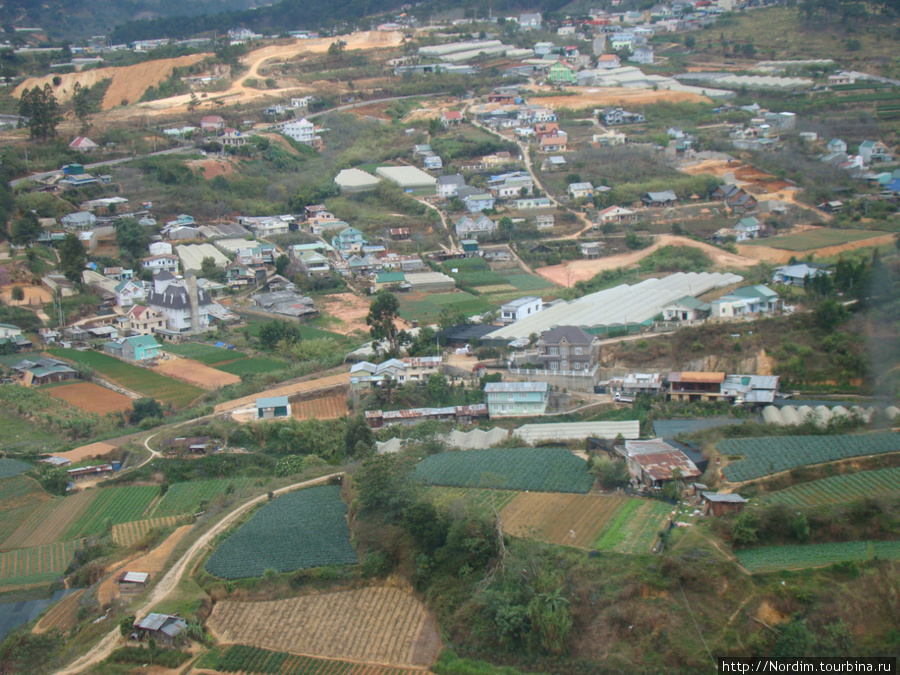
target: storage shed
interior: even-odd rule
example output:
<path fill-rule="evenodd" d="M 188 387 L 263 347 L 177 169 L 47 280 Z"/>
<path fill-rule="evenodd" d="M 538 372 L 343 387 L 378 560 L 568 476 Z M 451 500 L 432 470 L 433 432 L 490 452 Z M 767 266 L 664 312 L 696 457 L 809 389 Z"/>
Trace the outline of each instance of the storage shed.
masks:
<path fill-rule="evenodd" d="M 290 417 L 290 406 L 287 395 L 276 397 L 260 398 L 256 400 L 257 419 L 265 419 L 286 418 Z"/>
<path fill-rule="evenodd" d="M 703 492 L 703 502 L 704 506 L 703 511 L 704 515 L 711 515 L 718 517 L 730 513 L 738 513 L 742 511 L 747 501 L 738 494 L 734 493 L 725 493 Z"/>

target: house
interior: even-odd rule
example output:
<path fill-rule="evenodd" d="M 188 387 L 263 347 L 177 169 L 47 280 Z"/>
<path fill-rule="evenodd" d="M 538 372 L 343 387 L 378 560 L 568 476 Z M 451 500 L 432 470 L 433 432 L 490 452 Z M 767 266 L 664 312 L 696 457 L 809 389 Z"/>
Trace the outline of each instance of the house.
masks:
<path fill-rule="evenodd" d="M 733 291 L 731 295 L 744 299 L 747 303 L 747 312 L 754 314 L 771 314 L 781 309 L 782 302 L 777 293 L 764 285 L 755 285 L 753 286 L 739 288 Z"/>
<path fill-rule="evenodd" d="M 617 54 L 602 54 L 597 59 L 597 67 L 603 69 L 612 69 L 621 67 L 621 63 Z"/>
<path fill-rule="evenodd" d="M 694 297 L 689 295 L 665 304 L 662 308 L 662 316 L 664 321 L 701 321 L 708 317 L 711 309 L 709 304 L 701 301 Z"/>
<path fill-rule="evenodd" d="M 577 84 L 577 70 L 563 61 L 557 61 L 550 66 L 549 73 L 549 79 L 551 83 L 565 85 L 573 85 Z"/>
<path fill-rule="evenodd" d="M 567 150 L 567 134 L 561 132 L 555 136 L 547 136 L 539 140 L 539 150 L 542 152 L 563 152 Z"/>
<path fill-rule="evenodd" d="M 702 492 L 703 508 L 703 515 L 710 515 L 717 517 L 732 513 L 740 513 L 743 509 L 747 501 L 738 494 L 734 493 L 726 493 Z"/>
<path fill-rule="evenodd" d="M 725 372 L 670 372 L 668 376 L 669 388 L 669 398 L 676 401 L 688 402 L 711 401 L 717 401 L 723 399 L 722 388 L 726 376 Z"/>
<path fill-rule="evenodd" d="M 208 116 L 204 116 L 200 122 L 200 126 L 201 130 L 209 132 L 209 131 L 216 132 L 224 130 L 225 126 L 225 121 L 221 116 L 212 115 Z"/>
<path fill-rule="evenodd" d="M 639 63 L 643 65 L 651 65 L 654 61 L 654 51 L 652 47 L 645 45 L 634 48 L 632 55 L 628 56 L 628 61 Z"/>
<path fill-rule="evenodd" d="M 305 118 L 289 122 L 283 126 L 281 133 L 291 139 L 297 142 L 311 147 L 317 145 L 322 139 L 315 134 L 315 128 L 312 122 Z"/>
<path fill-rule="evenodd" d="M 541 297 L 526 296 L 503 304 L 500 308 L 500 318 L 502 323 L 509 324 L 541 311 L 543 305 Z"/>
<path fill-rule="evenodd" d="M 592 135 L 592 143 L 593 143 L 601 147 L 624 145 L 628 139 L 625 134 L 614 129 L 601 129 L 603 130 Z"/>
<path fill-rule="evenodd" d="M 101 477 L 101 478 L 109 476 L 114 470 L 112 465 L 108 464 L 95 465 L 79 467 L 67 470 L 67 474 L 72 482 L 80 479 L 89 478 Z"/>
<path fill-rule="evenodd" d="M 179 258 L 171 252 L 148 256 L 142 259 L 142 268 L 149 270 L 153 273 L 164 270 L 173 274 L 179 274 Z M 171 244 L 167 244 L 171 250 Z"/>
<path fill-rule="evenodd" d="M 199 325 L 193 326 L 191 314 L 191 302 L 190 293 L 183 279 L 177 279 L 170 273 L 164 271 L 156 274 L 153 280 L 154 288 L 149 291 L 143 304 L 165 316 L 167 320 L 167 330 L 181 333 L 193 330 L 200 331 L 207 329 L 210 323 L 210 314 L 213 309 L 213 303 L 207 291 L 198 288 L 197 295 L 197 310 Z"/>
<path fill-rule="evenodd" d="M 498 382 L 494 383 L 486 383 L 484 388 L 488 410 L 489 418 L 535 416 L 542 415 L 546 409 L 549 398 L 549 385 L 545 382 Z"/>
<path fill-rule="evenodd" d="M 736 241 L 745 241 L 755 239 L 759 237 L 761 230 L 761 225 L 755 217 L 751 217 L 742 218 L 732 229 L 736 232 Z"/>
<path fill-rule="evenodd" d="M 129 280 L 125 280 L 118 283 L 115 288 L 116 305 L 120 307 L 127 307 L 143 301 L 146 296 L 146 291 L 142 282 L 136 282 Z"/>
<path fill-rule="evenodd" d="M 653 488 L 661 487 L 663 483 L 673 480 L 696 478 L 703 474 L 693 461 L 678 447 L 672 443 L 661 438 L 647 440 L 626 440 L 624 445 L 616 445 L 615 450 L 625 458 L 628 470 L 635 481 L 640 485 Z"/>
<path fill-rule="evenodd" d="M 257 282 L 257 275 L 255 271 L 246 265 L 238 262 L 233 262 L 225 267 L 226 279 L 226 285 L 230 288 L 240 288 Z"/>
<path fill-rule="evenodd" d="M 780 383 L 780 376 L 728 374 L 722 386 L 723 397 L 730 402 L 739 405 L 744 404 L 752 406 L 758 406 L 773 405 Z"/>
<path fill-rule="evenodd" d="M 734 197 L 739 194 L 743 189 L 734 184 L 724 184 L 716 187 L 716 189 L 710 194 L 710 198 L 714 201 L 725 202 L 729 199 Z"/>
<path fill-rule="evenodd" d="M 519 15 L 519 27 L 524 30 L 540 29 L 542 23 L 542 13 L 524 13 Z"/>
<path fill-rule="evenodd" d="M 582 257 L 586 259 L 596 259 L 602 256 L 604 245 L 603 247 L 603 242 L 596 241 L 594 242 L 581 242 L 579 246 Z"/>
<path fill-rule="evenodd" d="M 541 165 L 541 170 L 547 172 L 560 171 L 566 168 L 567 163 L 564 157 L 560 155 L 553 155 L 545 158 Z"/>
<path fill-rule="evenodd" d="M 69 149 L 80 152 L 89 153 L 99 147 L 97 144 L 87 137 L 82 136 L 78 136 L 68 145 Z"/>
<path fill-rule="evenodd" d="M 27 386 L 34 385 L 41 385 L 66 381 L 75 379 L 78 373 L 62 361 L 46 357 L 42 357 L 34 361 L 24 360 L 13 366 L 13 370 L 20 374 L 23 384 Z"/>
<path fill-rule="evenodd" d="M 839 153 L 846 153 L 848 148 L 846 142 L 840 139 L 834 138 L 826 143 L 826 150 L 828 154 Z"/>
<path fill-rule="evenodd" d="M 826 266 L 821 264 L 811 263 L 795 263 L 797 264 L 781 266 L 774 269 L 773 274 L 773 283 L 778 283 L 792 286 L 805 287 L 807 280 L 819 276 L 833 274 L 833 271 Z"/>
<path fill-rule="evenodd" d="M 740 189 L 728 197 L 724 200 L 725 204 L 730 207 L 735 214 L 741 215 L 756 211 L 758 206 L 758 202 L 756 198 L 742 189 Z"/>
<path fill-rule="evenodd" d="M 544 332 L 537 343 L 538 353 L 538 361 L 545 370 L 556 371 L 589 371 L 597 364 L 599 357 L 599 337 L 589 334 L 579 327 L 573 326 L 561 326 Z"/>
<path fill-rule="evenodd" d="M 449 199 L 456 196 L 459 189 L 465 187 L 465 180 L 461 174 L 455 174 L 451 175 L 442 175 L 437 178 L 436 188 L 438 197 L 442 199 Z"/>
<path fill-rule="evenodd" d="M 463 114 L 459 111 L 442 111 L 440 119 L 441 123 L 445 128 L 461 124 L 464 120 Z"/>
<path fill-rule="evenodd" d="M 471 187 L 465 187 L 457 189 L 457 198 L 463 202 L 470 213 L 477 213 L 494 208 L 495 202 L 495 197 L 488 192 L 486 192 L 479 188 Z"/>
<path fill-rule="evenodd" d="M 143 305 L 134 305 L 128 309 L 125 315 L 119 318 L 121 327 L 139 335 L 150 335 L 161 329 L 166 328 L 166 317 L 160 313 Z"/>
<path fill-rule="evenodd" d="M 377 292 L 384 289 L 390 289 L 395 288 L 399 289 L 405 286 L 408 290 L 408 285 L 406 281 L 406 275 L 402 272 L 379 272 L 376 276 L 373 282 L 373 291 Z"/>
<path fill-rule="evenodd" d="M 640 114 L 627 111 L 621 108 L 608 108 L 600 111 L 599 115 L 605 126 L 611 126 L 643 123 L 646 121 L 644 116 Z"/>
<path fill-rule="evenodd" d="M 240 147 L 246 144 L 248 140 L 247 136 L 244 136 L 241 132 L 234 129 L 229 129 L 217 140 L 227 147 Z"/>
<path fill-rule="evenodd" d="M 287 418 L 291 416 L 289 400 L 287 396 L 260 398 L 256 399 L 256 419 L 266 419 Z"/>
<path fill-rule="evenodd" d="M 177 615 L 172 615 L 156 613 L 151 613 L 142 619 L 133 623 L 132 634 L 141 641 L 144 637 L 153 638 L 159 644 L 172 647 L 179 643 L 183 636 L 187 631 L 187 622 Z"/>
<path fill-rule="evenodd" d="M 95 215 L 88 211 L 81 211 L 68 214 L 60 218 L 60 222 L 67 230 L 88 230 L 93 228 L 97 224 L 97 219 Z"/>
<path fill-rule="evenodd" d="M 678 199 L 673 190 L 668 190 L 661 192 L 649 192 L 644 195 L 641 200 L 645 207 L 674 207 L 677 203 Z"/>
<path fill-rule="evenodd" d="M 22 330 L 17 326 L 10 324 L 0 323 L 0 339 L 9 340 L 17 340 L 23 337 Z"/>
<path fill-rule="evenodd" d="M 404 241 L 409 240 L 410 236 L 410 229 L 405 227 L 398 228 L 390 228 L 388 232 L 389 236 L 392 241 Z"/>
<path fill-rule="evenodd" d="M 547 197 L 529 197 L 514 200 L 515 209 L 520 210 L 526 210 L 548 208 L 553 208 L 553 202 Z"/>
<path fill-rule="evenodd" d="M 455 230 L 456 234 L 459 239 L 474 239 L 490 237 L 496 231 L 496 223 L 486 216 L 480 215 L 475 219 L 465 216 L 461 217 L 455 224 Z"/>
<path fill-rule="evenodd" d="M 536 42 L 533 48 L 536 57 L 542 57 L 549 54 L 553 53 L 557 49 L 556 45 L 552 42 Z"/>
<path fill-rule="evenodd" d="M 893 156 L 887 146 L 883 143 L 879 141 L 870 141 L 866 140 L 859 145 L 858 154 L 862 157 L 865 164 L 869 165 L 877 163 L 888 162 L 893 161 Z"/>
<path fill-rule="evenodd" d="M 598 212 L 594 218 L 595 222 L 601 223 L 605 223 L 609 222 L 618 223 L 636 222 L 639 214 L 629 209 L 617 206 L 612 206 Z"/>
<path fill-rule="evenodd" d="M 424 168 L 428 170 L 439 170 L 443 168 L 443 162 L 441 156 L 434 154 L 424 156 L 423 161 Z"/>
<path fill-rule="evenodd" d="M 331 265 L 327 257 L 322 254 L 315 251 L 304 251 L 299 256 L 297 260 L 304 274 L 308 276 L 319 276 L 331 274 Z M 354 267 L 351 262 L 351 269 Z"/>
<path fill-rule="evenodd" d="M 348 227 L 332 238 L 331 243 L 335 250 L 342 252 L 350 252 L 357 253 L 361 251 L 364 241 L 362 232 L 352 227 Z"/>
<path fill-rule="evenodd" d="M 141 362 L 158 358 L 161 348 L 154 338 L 150 335 L 139 335 L 108 342 L 103 345 L 104 352 L 116 357 L 132 362 Z"/>
<path fill-rule="evenodd" d="M 619 394 L 632 397 L 642 395 L 659 396 L 665 392 L 665 381 L 662 373 L 645 373 L 629 372 L 624 377 L 616 378 L 611 378 L 608 383 L 608 392 L 614 394 Z"/>
<path fill-rule="evenodd" d="M 570 183 L 567 190 L 570 197 L 574 199 L 581 199 L 585 198 L 590 199 L 593 195 L 593 187 L 591 183 L 587 182 Z"/>

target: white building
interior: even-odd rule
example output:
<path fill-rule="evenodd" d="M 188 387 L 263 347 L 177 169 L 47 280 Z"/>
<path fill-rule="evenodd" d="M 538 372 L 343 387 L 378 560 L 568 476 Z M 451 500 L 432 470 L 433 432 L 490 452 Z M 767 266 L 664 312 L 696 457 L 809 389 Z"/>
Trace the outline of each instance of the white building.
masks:
<path fill-rule="evenodd" d="M 166 254 L 152 255 L 142 259 L 142 267 L 149 270 L 153 273 L 164 270 L 174 274 L 179 273 L 179 258 L 171 253 Z"/>
<path fill-rule="evenodd" d="M 543 306 L 541 297 L 526 296 L 503 304 L 500 309 L 501 314 L 500 318 L 502 323 L 506 324 L 514 322 L 541 311 Z"/>
<path fill-rule="evenodd" d="M 282 133 L 286 136 L 297 142 L 310 146 L 316 145 L 321 139 L 315 133 L 314 124 L 305 118 L 301 119 L 292 121 L 283 126 Z"/>
<path fill-rule="evenodd" d="M 177 278 L 168 272 L 160 272 L 153 279 L 154 288 L 148 292 L 144 304 L 148 307 L 165 316 L 168 330 L 178 332 L 188 332 L 192 329 L 190 293 L 184 279 Z M 197 289 L 197 308 L 199 325 L 193 328 L 201 331 L 209 328 L 210 322 L 210 313 L 213 303 L 207 291 Z"/>

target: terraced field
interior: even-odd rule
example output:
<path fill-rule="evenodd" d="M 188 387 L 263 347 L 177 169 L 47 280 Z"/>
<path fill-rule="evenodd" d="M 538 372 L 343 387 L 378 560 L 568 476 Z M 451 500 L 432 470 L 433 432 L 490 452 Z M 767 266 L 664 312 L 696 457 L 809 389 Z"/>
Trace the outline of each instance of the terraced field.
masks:
<path fill-rule="evenodd" d="M 767 495 L 765 501 L 781 504 L 815 506 L 853 501 L 867 497 L 876 497 L 880 495 L 900 493 L 900 468 L 895 467 L 830 477 L 793 486 Z"/>
<path fill-rule="evenodd" d="M 31 632 L 38 634 L 46 632 L 50 630 L 58 630 L 65 633 L 76 625 L 78 611 L 80 606 L 79 601 L 85 590 L 81 589 L 72 593 L 52 607 L 38 622 Z"/>
<path fill-rule="evenodd" d="M 346 396 L 341 393 L 336 395 L 316 399 L 296 401 L 291 403 L 291 408 L 292 416 L 296 419 L 304 420 L 309 419 L 335 419 L 346 416 L 348 412 Z"/>
<path fill-rule="evenodd" d="M 0 544 L 0 550 L 22 549 L 50 544 L 62 540 L 73 524 L 82 517 L 89 517 L 93 511 L 88 511 L 99 490 L 87 490 L 65 498 L 45 502 L 32 511 L 15 531 Z"/>
<path fill-rule="evenodd" d="M 0 510 L 5 511 L 43 503 L 52 499 L 51 495 L 44 491 L 34 479 L 26 476 L 20 475 L 0 480 Z"/>
<path fill-rule="evenodd" d="M 67 533 L 66 538 L 79 538 L 101 533 L 108 522 L 114 525 L 142 519 L 151 503 L 159 494 L 159 486 L 128 486 L 87 490 L 80 494 L 98 493 L 89 511 L 72 524 Z"/>
<path fill-rule="evenodd" d="M 201 657 L 194 667 L 193 673 L 231 673 L 293 675 L 422 675 L 423 671 L 419 669 L 398 668 L 387 666 L 354 663 L 346 661 L 303 656 L 242 645 L 222 645 L 214 648 Z"/>
<path fill-rule="evenodd" d="M 650 551 L 657 539 L 658 535 L 673 507 L 665 503 L 654 500 L 633 500 L 626 504 L 609 526 L 601 535 L 595 543 L 595 548 L 599 550 L 627 553 L 646 553 Z"/>
<path fill-rule="evenodd" d="M 71 561 L 76 549 L 80 547 L 82 540 L 74 541 L 58 542 L 50 544 L 13 550 L 0 553 L 0 586 L 24 585 L 52 580 L 63 574 Z"/>
<path fill-rule="evenodd" d="M 900 559 L 900 541 L 861 541 L 857 542 L 832 543 L 790 546 L 761 547 L 742 550 L 735 552 L 742 566 L 752 572 L 767 572 L 825 566 L 842 562 L 871 560 L 876 558 L 887 559 Z"/>
<path fill-rule="evenodd" d="M 217 479 L 192 481 L 175 483 L 171 485 L 164 496 L 149 515 L 155 518 L 164 518 L 173 516 L 190 515 L 200 511 L 203 502 L 210 503 L 218 497 L 228 492 L 233 484 L 235 493 L 240 492 L 251 486 L 253 479 L 238 477 L 233 479 Z"/>
<path fill-rule="evenodd" d="M 128 547 L 138 542 L 145 537 L 150 530 L 156 528 L 172 527 L 185 519 L 183 517 L 175 516 L 168 516 L 166 517 L 159 517 L 135 521 L 113 525 L 112 532 L 112 536 L 115 543 L 122 547 Z"/>

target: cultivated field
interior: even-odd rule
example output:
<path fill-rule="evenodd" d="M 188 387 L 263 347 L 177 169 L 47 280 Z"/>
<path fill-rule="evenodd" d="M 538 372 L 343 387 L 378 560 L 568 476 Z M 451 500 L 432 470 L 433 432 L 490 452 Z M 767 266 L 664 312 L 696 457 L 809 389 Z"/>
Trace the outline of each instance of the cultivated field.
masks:
<path fill-rule="evenodd" d="M 163 528 L 173 526 L 184 519 L 177 516 L 169 516 L 165 517 L 157 517 L 141 520 L 122 523 L 113 525 L 112 530 L 112 536 L 115 543 L 122 547 L 128 547 L 138 542 L 145 537 L 150 530 L 156 528 Z"/>
<path fill-rule="evenodd" d="M 860 541 L 856 542 L 830 543 L 805 545 L 764 547 L 741 550 L 735 553 L 741 564 L 751 572 L 767 572 L 825 566 L 842 562 L 871 560 L 876 558 L 883 559 L 900 559 L 900 541 Z"/>
<path fill-rule="evenodd" d="M 334 419 L 346 416 L 348 412 L 346 397 L 343 393 L 316 399 L 295 401 L 291 403 L 291 412 L 293 417 L 300 420 L 311 419 Z"/>
<path fill-rule="evenodd" d="M 187 359 L 191 359 L 210 366 L 233 361 L 240 359 L 247 358 L 247 354 L 236 350 L 231 350 L 199 342 L 187 342 L 180 344 L 164 344 L 164 351 Z"/>
<path fill-rule="evenodd" d="M 201 510 L 218 497 L 227 493 L 233 488 L 234 492 L 239 492 L 251 485 L 253 479 L 240 477 L 233 479 L 223 479 L 201 480 L 175 483 L 170 486 L 166 493 L 152 511 L 151 515 L 156 518 L 163 518 L 172 516 L 191 515 Z"/>
<path fill-rule="evenodd" d="M 133 400 L 129 397 L 96 384 L 84 382 L 57 386 L 45 390 L 48 394 L 82 410 L 103 415 L 109 412 L 131 410 Z"/>
<path fill-rule="evenodd" d="M 22 549 L 47 545 L 61 540 L 73 524 L 86 513 L 90 516 L 88 510 L 97 494 L 98 490 L 87 490 L 61 499 L 57 498 L 40 505 L 29 514 L 15 531 L 0 544 L 0 550 Z"/>
<path fill-rule="evenodd" d="M 5 458 L 0 458 L 0 479 L 5 479 L 17 476 L 33 468 L 30 464 L 14 459 L 3 457 Z"/>
<path fill-rule="evenodd" d="M 427 492 L 432 501 L 437 507 L 453 509 L 456 503 L 463 504 L 469 513 L 487 516 L 492 516 L 495 509 L 499 512 L 522 493 L 511 490 L 500 490 L 442 487 L 428 487 Z"/>
<path fill-rule="evenodd" d="M 893 246 L 895 239 L 893 234 L 880 233 L 875 237 L 860 239 L 846 243 L 808 249 L 801 249 L 804 253 L 813 254 L 820 259 L 824 259 L 836 257 L 846 252 L 862 248 L 878 247 L 887 245 Z M 755 244 L 741 244 L 737 247 L 740 255 L 765 262 L 779 264 L 788 264 L 792 257 L 796 257 L 796 253 L 793 249 L 789 250 L 781 247 L 776 248 L 771 245 L 771 239 L 767 239 L 762 242 Z M 837 232 L 849 232 L 846 230 L 837 230 Z"/>
<path fill-rule="evenodd" d="M 567 450 L 556 448 L 494 448 L 473 450 L 462 452 L 448 452 L 431 455 L 418 464 L 415 471 L 416 478 L 429 485 L 541 491 L 587 493 L 595 481 L 592 475 L 587 472 L 587 463 Z"/>
<path fill-rule="evenodd" d="M 888 468 L 830 477 L 793 486 L 766 495 L 765 500 L 775 503 L 794 505 L 816 506 L 853 501 L 869 497 L 875 497 L 886 494 L 900 493 L 900 468 Z"/>
<path fill-rule="evenodd" d="M 101 375 L 110 379 L 127 389 L 158 400 L 163 403 L 170 403 L 177 407 L 187 406 L 203 394 L 203 389 L 178 381 L 143 368 L 126 363 L 108 355 L 93 351 L 81 351 L 59 348 L 47 350 L 54 356 L 89 366 Z"/>
<path fill-rule="evenodd" d="M 341 499 L 339 486 L 319 486 L 305 489 L 281 496 L 266 504 L 256 512 L 252 518 L 218 546 L 206 563 L 206 569 L 212 575 L 227 579 L 237 579 L 262 576 L 267 569 L 274 569 L 281 573 L 328 565 L 349 565 L 358 563 L 357 555 L 350 543 L 350 535 L 347 519 L 348 507 Z"/>
<path fill-rule="evenodd" d="M 0 544 L 11 536 L 22 524 L 41 504 L 36 503 L 18 508 L 0 511 Z M 0 546 L 1 551 L 3 546 Z"/>
<path fill-rule="evenodd" d="M 423 675 L 423 670 L 364 664 L 359 664 L 346 661 L 311 657 L 273 651 L 242 645 L 222 645 L 212 649 L 199 659 L 191 672 L 196 675 L 203 673 L 232 673 L 292 675 Z"/>
<path fill-rule="evenodd" d="M 518 495 L 501 513 L 501 520 L 507 532 L 515 536 L 537 539 L 563 545 L 629 553 L 644 553 L 649 552 L 665 519 L 671 510 L 670 506 L 661 502 L 616 495 L 571 495 L 540 493 L 524 493 Z"/>
<path fill-rule="evenodd" d="M 750 247 L 761 246 L 797 252 L 803 252 L 830 246 L 837 246 L 852 242 L 885 236 L 884 232 L 865 230 L 824 228 L 817 227 L 807 229 L 802 232 L 761 239 L 741 245 Z"/>
<path fill-rule="evenodd" d="M 258 374 L 283 369 L 288 365 L 285 361 L 268 357 L 252 357 L 221 364 L 216 366 L 216 370 L 220 371 L 225 374 L 229 374 L 240 382 L 240 375 L 251 374 Z"/>
<path fill-rule="evenodd" d="M 129 486 L 91 489 L 79 494 L 96 493 L 90 508 L 72 523 L 65 538 L 79 538 L 101 533 L 108 522 L 113 525 L 142 519 L 151 504 L 159 494 L 159 486 Z M 74 498 L 67 496 L 66 500 Z"/>
<path fill-rule="evenodd" d="M 37 481 L 29 477 L 20 475 L 0 480 L 0 512 L 40 504 L 50 500 L 51 496 L 41 488 Z"/>
<path fill-rule="evenodd" d="M 76 625 L 80 599 L 86 589 L 81 589 L 72 593 L 52 607 L 38 622 L 32 630 L 33 633 L 40 634 L 54 629 L 65 633 Z"/>
<path fill-rule="evenodd" d="M 272 650 L 388 665 L 429 667 L 435 661 L 442 647 L 437 624 L 423 605 L 407 590 L 394 587 L 372 587 L 362 589 L 268 602 L 247 603 L 227 601 L 217 603 L 208 621 L 211 631 L 224 642 L 250 644 Z"/>
<path fill-rule="evenodd" d="M 63 574 L 67 568 L 76 550 L 81 544 L 81 540 L 75 541 L 58 542 L 39 546 L 18 549 L 0 553 L 0 585 L 4 586 L 33 584 L 51 580 Z"/>
<path fill-rule="evenodd" d="M 191 359 L 171 357 L 158 363 L 152 371 L 210 390 L 240 382 L 240 376 L 220 370 Z"/>
<path fill-rule="evenodd" d="M 263 394 L 268 397 L 300 395 L 341 386 L 349 386 L 350 379 L 349 372 L 336 375 L 328 376 L 266 390 Z M 215 405 L 215 412 L 218 413 L 255 405 L 255 401 L 261 394 L 255 394 Z"/>

